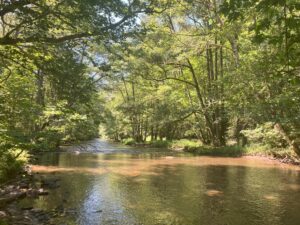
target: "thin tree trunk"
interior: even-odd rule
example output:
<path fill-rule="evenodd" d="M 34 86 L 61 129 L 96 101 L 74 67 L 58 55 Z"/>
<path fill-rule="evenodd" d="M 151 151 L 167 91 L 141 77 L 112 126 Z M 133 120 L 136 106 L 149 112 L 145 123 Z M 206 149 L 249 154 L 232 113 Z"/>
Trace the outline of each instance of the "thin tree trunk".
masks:
<path fill-rule="evenodd" d="M 36 102 L 39 106 L 44 107 L 45 107 L 45 96 L 44 79 L 44 74 L 40 69 L 36 75 L 36 81 L 37 89 L 36 98 Z"/>

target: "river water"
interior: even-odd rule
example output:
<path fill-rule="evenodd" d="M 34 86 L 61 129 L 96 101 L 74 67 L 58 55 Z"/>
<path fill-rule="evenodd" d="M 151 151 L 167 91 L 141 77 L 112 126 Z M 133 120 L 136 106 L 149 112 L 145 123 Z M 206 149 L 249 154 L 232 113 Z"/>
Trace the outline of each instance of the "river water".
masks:
<path fill-rule="evenodd" d="M 83 225 L 114 224 L 127 225 L 141 224 L 148 225 L 174 225 L 178 224 L 187 225 L 300 225 L 300 171 L 299 167 L 280 164 L 274 161 L 248 157 L 242 158 L 199 157 L 188 154 L 172 152 L 167 150 L 142 148 L 131 148 L 98 139 L 78 146 L 68 147 L 67 152 L 46 154 L 40 157 L 38 165 L 33 166 L 33 171 L 43 179 L 57 179 L 59 184 L 58 188 L 52 190 L 48 196 L 42 196 L 25 204 L 31 204 L 36 208 L 51 210 L 60 207 L 67 213 L 54 219 L 53 224 L 72 225 L 76 224 Z"/>

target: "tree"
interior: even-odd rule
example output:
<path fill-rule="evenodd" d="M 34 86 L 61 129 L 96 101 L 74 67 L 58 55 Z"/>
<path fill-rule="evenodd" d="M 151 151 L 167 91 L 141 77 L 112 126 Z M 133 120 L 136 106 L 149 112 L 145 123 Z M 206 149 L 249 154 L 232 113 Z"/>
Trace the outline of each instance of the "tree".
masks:
<path fill-rule="evenodd" d="M 24 0 L 9 1 L 3 0 L 0 3 L 0 102 L 1 106 L 0 113 L 0 151 L 10 156 L 15 160 L 26 150 L 36 150 L 55 149 L 62 143 L 71 142 L 93 138 L 98 135 L 98 127 L 101 119 L 100 114 L 102 107 L 98 102 L 97 83 L 97 78 L 92 75 L 94 69 L 98 67 L 97 60 L 90 57 L 90 53 L 95 45 L 102 45 L 106 42 L 112 42 L 122 39 L 134 30 L 136 17 L 139 13 L 152 12 L 155 3 L 151 1 L 101 1 L 87 0 L 83 1 L 55 0 L 48 1 Z"/>

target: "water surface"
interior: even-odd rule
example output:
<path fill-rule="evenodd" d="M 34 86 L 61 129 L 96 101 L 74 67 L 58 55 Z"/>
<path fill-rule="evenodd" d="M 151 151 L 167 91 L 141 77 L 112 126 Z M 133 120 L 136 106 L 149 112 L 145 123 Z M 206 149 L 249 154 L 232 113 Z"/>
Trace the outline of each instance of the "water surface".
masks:
<path fill-rule="evenodd" d="M 188 154 L 176 153 L 167 150 L 140 148 L 131 148 L 97 139 L 80 145 L 67 148 L 70 152 L 46 154 L 40 158 L 38 165 L 33 166 L 33 171 L 38 173 L 43 178 L 58 178 L 60 187 L 51 191 L 50 196 L 43 196 L 27 204 L 32 204 L 36 208 L 52 210 L 60 206 L 66 214 L 52 220 L 54 224 L 105 225 L 117 224 L 172 225 L 180 224 L 185 225 L 279 225 L 300 225 L 300 171 L 299 167 L 283 165 L 273 161 L 254 158 L 233 158 L 199 157 Z M 78 154 L 77 150 L 83 152 Z"/>

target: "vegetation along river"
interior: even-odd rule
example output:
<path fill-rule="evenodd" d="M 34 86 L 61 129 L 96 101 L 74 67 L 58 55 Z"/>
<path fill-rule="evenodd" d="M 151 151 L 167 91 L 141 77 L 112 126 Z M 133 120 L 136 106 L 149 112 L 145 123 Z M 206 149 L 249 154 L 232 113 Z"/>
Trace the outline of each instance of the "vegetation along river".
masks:
<path fill-rule="evenodd" d="M 37 199 L 24 199 L 19 203 L 25 205 L 31 205 L 35 208 L 46 210 L 51 210 L 58 207 L 70 212 L 64 216 L 54 218 L 52 222 L 56 224 L 104 225 L 119 224 L 125 225 L 142 224 L 148 225 L 152 224 L 215 225 L 298 225 L 300 221 L 300 172 L 299 167 L 281 164 L 275 161 L 249 157 L 235 158 L 200 157 L 185 153 L 178 153 L 166 150 L 134 147 L 129 147 L 97 139 L 77 146 L 68 147 L 66 152 L 45 154 L 40 157 L 37 164 L 32 166 L 33 172 L 38 176 L 49 179 L 56 179 L 59 185 L 46 196 L 41 196 Z"/>

